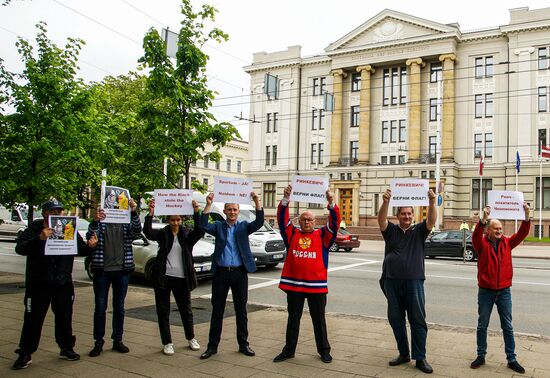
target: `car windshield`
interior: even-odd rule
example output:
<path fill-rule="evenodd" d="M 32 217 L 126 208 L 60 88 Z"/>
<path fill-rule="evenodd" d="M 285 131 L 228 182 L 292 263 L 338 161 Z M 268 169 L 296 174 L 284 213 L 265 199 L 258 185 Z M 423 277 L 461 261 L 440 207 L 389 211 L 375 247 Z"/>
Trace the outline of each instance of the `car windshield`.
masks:
<path fill-rule="evenodd" d="M 341 234 L 347 235 L 351 233 L 346 230 L 341 228 L 337 231 Z"/>
<path fill-rule="evenodd" d="M 251 222 L 255 220 L 256 218 L 256 214 L 255 210 L 251 210 L 241 209 L 239 215 L 239 221 L 244 221 Z M 273 228 L 266 222 L 264 222 L 264 225 L 257 231 L 262 232 L 268 232 L 273 231 Z"/>
<path fill-rule="evenodd" d="M 28 209 L 24 207 L 19 207 L 19 210 L 23 220 L 27 220 L 28 218 Z M 41 212 L 36 210 L 34 210 L 33 215 L 33 219 L 38 219 L 42 217 Z"/>

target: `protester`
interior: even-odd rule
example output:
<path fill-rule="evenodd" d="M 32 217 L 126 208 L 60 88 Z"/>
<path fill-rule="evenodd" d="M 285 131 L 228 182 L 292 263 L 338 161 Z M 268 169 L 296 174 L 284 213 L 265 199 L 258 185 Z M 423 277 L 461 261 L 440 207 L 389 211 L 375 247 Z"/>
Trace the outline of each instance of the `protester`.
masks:
<path fill-rule="evenodd" d="M 339 226 L 340 214 L 338 206 L 333 203 L 333 195 L 327 190 L 326 195 L 328 203 L 327 208 L 330 212 L 326 226 L 315 229 L 315 217 L 310 211 L 306 211 L 301 214 L 299 219 L 300 229 L 296 228 L 292 223 L 289 216 L 289 205 L 292 188 L 289 184 L 284 190 L 284 196 L 278 207 L 277 213 L 278 225 L 288 253 L 283 268 L 279 288 L 287 294 L 287 301 L 288 317 L 286 333 L 286 343 L 281 353 L 274 358 L 273 362 L 280 362 L 294 357 L 299 335 L 300 323 L 305 300 L 307 299 L 314 331 L 317 350 L 323 362 L 328 363 L 332 362 L 331 349 L 328 339 L 325 312 L 328 291 L 327 282 L 328 255 L 330 246 L 334 243 Z"/>
<path fill-rule="evenodd" d="M 113 344 L 112 349 L 121 353 L 129 353 L 129 348 L 122 342 L 125 315 L 124 304 L 129 282 L 129 275 L 134 269 L 134 264 L 132 246 L 133 236 L 141 234 L 141 224 L 134 200 L 130 199 L 129 204 L 131 211 L 130 224 L 104 223 L 106 216 L 104 209 L 98 210 L 89 226 L 87 238 L 97 235 L 98 243 L 92 253 L 90 265 L 93 276 L 93 285 L 95 300 L 93 335 L 95 342 L 93 349 L 89 353 L 89 357 L 98 357 L 103 350 L 108 296 L 110 286 L 112 285 L 113 306 L 112 335 Z"/>
<path fill-rule="evenodd" d="M 200 219 L 200 229 L 216 237 L 212 266 L 213 277 L 212 282 L 212 312 L 209 336 L 209 341 L 206 351 L 201 355 L 200 359 L 207 359 L 217 353 L 221 335 L 225 305 L 229 288 L 231 289 L 236 316 L 237 332 L 237 339 L 239 346 L 239 352 L 249 356 L 254 356 L 255 352 L 250 348 L 248 340 L 247 317 L 246 305 L 248 296 L 248 272 L 256 272 L 256 265 L 249 245 L 249 235 L 261 228 L 264 223 L 264 213 L 257 194 L 252 191 L 251 196 L 256 208 L 256 218 L 253 222 L 239 221 L 238 217 L 240 212 L 239 204 L 225 203 L 223 211 L 226 217 L 225 221 L 208 222 L 210 210 L 214 197 L 212 192 L 206 198 L 206 204 Z"/>
<path fill-rule="evenodd" d="M 424 254 L 424 242 L 435 224 L 437 217 L 435 202 L 436 197 L 432 190 L 428 191 L 429 204 L 427 218 L 422 222 L 412 226 L 414 211 L 413 207 L 397 207 L 398 226 L 387 220 L 388 209 L 392 191 L 388 189 L 383 195 L 383 202 L 379 210 L 378 219 L 379 226 L 386 244 L 382 275 L 380 283 L 388 302 L 388 319 L 393 331 L 400 355 L 388 362 L 391 367 L 410 362 L 411 358 L 416 360 L 416 367 L 425 373 L 432 373 L 433 369 L 426 359 L 426 350 L 427 326 L 426 322 L 424 284 L 425 277 Z M 408 318 L 411 330 L 411 343 L 412 355 L 410 355 L 407 336 L 405 312 Z"/>
<path fill-rule="evenodd" d="M 164 355 L 174 355 L 174 347 L 170 330 L 170 294 L 173 293 L 182 321 L 186 338 L 190 349 L 195 351 L 200 349 L 200 345 L 195 338 L 193 322 L 193 315 L 191 301 L 191 291 L 197 287 L 197 280 L 194 268 L 192 251 L 195 244 L 204 236 L 204 232 L 199 230 L 199 205 L 192 200 L 193 211 L 194 229 L 189 233 L 182 224 L 182 217 L 178 215 L 172 215 L 168 216 L 169 225 L 159 230 L 153 230 L 152 221 L 154 215 L 155 203 L 153 198 L 149 204 L 149 214 L 145 217 L 144 228 L 144 233 L 147 238 L 158 242 L 158 252 L 152 270 L 152 277 L 155 295 L 155 301 Z"/>
<path fill-rule="evenodd" d="M 50 305 L 55 318 L 55 340 L 61 350 L 59 357 L 71 361 L 80 360 L 80 355 L 75 353 L 74 349 L 76 339 L 72 331 L 72 321 L 74 294 L 72 275 L 74 255 L 45 255 L 46 240 L 54 235 L 54 229 L 49 227 L 48 223 L 50 215 L 61 215 L 64 206 L 53 197 L 42 205 L 42 219 L 36 219 L 23 232 L 17 240 L 15 251 L 20 255 L 26 256 L 25 293 L 24 301 L 25 309 L 24 318 L 19 347 L 15 352 L 20 355 L 13 365 L 13 369 L 24 369 L 32 362 L 31 355 L 38 349 L 43 323 Z M 88 247 L 79 234 L 77 234 L 77 245 L 78 255 L 88 255 L 97 242 L 97 238 L 93 236 L 89 239 Z"/>
<path fill-rule="evenodd" d="M 512 302 L 511 291 L 513 271 L 511 250 L 522 242 L 529 233 L 530 225 L 530 209 L 527 203 L 523 203 L 525 218 L 518 231 L 510 237 L 503 236 L 502 225 L 498 219 L 490 219 L 485 237 L 483 233 L 492 209 L 488 206 L 484 209 L 482 217 L 472 236 L 473 245 L 478 255 L 478 314 L 477 339 L 477 357 L 470 365 L 471 369 L 476 369 L 485 364 L 485 358 L 487 350 L 487 331 L 493 306 L 496 304 L 502 328 L 508 369 L 509 368 L 521 374 L 525 373 L 525 369 L 517 362 L 516 358 L 512 319 Z"/>

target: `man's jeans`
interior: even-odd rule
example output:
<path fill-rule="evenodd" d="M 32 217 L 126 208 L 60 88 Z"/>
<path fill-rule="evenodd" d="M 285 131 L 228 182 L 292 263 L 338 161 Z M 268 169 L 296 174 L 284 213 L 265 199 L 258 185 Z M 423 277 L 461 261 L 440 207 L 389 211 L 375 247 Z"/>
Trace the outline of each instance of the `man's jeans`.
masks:
<path fill-rule="evenodd" d="M 512 322 L 512 305 L 511 292 L 510 288 L 495 290 L 480 288 L 478 290 L 478 311 L 477 342 L 477 352 L 478 356 L 485 357 L 487 350 L 487 328 L 489 324 L 491 314 L 494 304 L 496 304 L 501 324 L 505 346 L 505 351 L 508 362 L 516 361 L 515 345 Z"/>
<path fill-rule="evenodd" d="M 112 330 L 111 338 L 115 341 L 122 341 L 125 313 L 124 304 L 129 282 L 129 274 L 122 271 L 116 271 L 112 272 L 105 272 L 93 275 L 93 285 L 95 297 L 94 326 L 93 332 L 95 341 L 103 341 L 105 333 L 106 315 L 109 289 L 112 283 L 113 291 L 113 296 L 112 305 L 113 309 Z"/>
<path fill-rule="evenodd" d="M 388 319 L 393 331 L 397 344 L 400 355 L 409 355 L 409 350 L 406 327 L 405 314 L 407 315 L 411 329 L 412 349 L 411 358 L 415 360 L 422 360 L 426 359 L 426 347 L 427 329 L 425 309 L 424 280 L 416 279 L 384 279 L 384 288 L 388 303 Z"/>

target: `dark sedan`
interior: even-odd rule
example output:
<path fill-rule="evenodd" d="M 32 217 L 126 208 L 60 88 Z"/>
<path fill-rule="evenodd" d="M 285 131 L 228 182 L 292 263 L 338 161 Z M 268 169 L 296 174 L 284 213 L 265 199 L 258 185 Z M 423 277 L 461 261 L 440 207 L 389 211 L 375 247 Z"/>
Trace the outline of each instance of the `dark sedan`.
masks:
<path fill-rule="evenodd" d="M 425 256 L 429 258 L 434 258 L 438 256 L 443 257 L 458 257 L 462 258 L 464 253 L 464 259 L 467 261 L 472 261 L 477 259 L 477 254 L 473 247 L 471 238 L 472 234 L 469 232 L 466 233 L 466 251 L 464 252 L 462 231 L 444 231 L 440 232 L 432 233 L 425 242 Z"/>
<path fill-rule="evenodd" d="M 340 228 L 337 234 L 336 240 L 330 248 L 330 252 L 337 252 L 340 248 L 347 252 L 351 251 L 353 248 L 357 248 L 360 246 L 360 242 L 358 236 L 351 233 L 344 229 Z"/>

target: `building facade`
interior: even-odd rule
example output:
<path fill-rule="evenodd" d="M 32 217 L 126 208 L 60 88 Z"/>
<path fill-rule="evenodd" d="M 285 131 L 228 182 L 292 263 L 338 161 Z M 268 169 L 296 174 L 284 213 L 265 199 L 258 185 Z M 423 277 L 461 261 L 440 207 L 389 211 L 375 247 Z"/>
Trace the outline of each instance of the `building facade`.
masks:
<path fill-rule="evenodd" d="M 510 10 L 510 20 L 507 25 L 475 31 L 461 31 L 458 24 L 442 24 L 391 10 L 385 10 L 328 46 L 321 55 L 302 57 L 300 45 L 289 47 L 286 51 L 254 54 L 252 64 L 244 68 L 251 77 L 250 117 L 262 122 L 249 124 L 249 170 L 253 172 L 256 188 L 263 193 L 263 203 L 268 217 L 274 216 L 278 199 L 294 174 L 328 177 L 347 224 L 374 227 L 383 192 L 393 178 L 427 178 L 435 190 L 436 157 L 439 153 L 442 203 L 439 209 L 440 228 L 457 228 L 464 219 L 474 223 L 479 210 L 480 194 L 485 204 L 488 190 L 516 190 L 516 152 L 521 158 L 521 170 L 517 178 L 517 190 L 523 192 L 537 219 L 541 208 L 543 220 L 542 234 L 547 237 L 550 231 L 550 176 L 550 163 L 543 164 L 542 203 L 539 199 L 539 144 L 547 145 L 550 125 L 549 103 L 550 69 L 550 8 L 540 9 L 518 8 Z M 267 95 L 263 84 L 267 74 L 278 78 L 278 93 Z M 310 206 L 321 215 L 323 210 L 307 204 L 295 204 L 295 214 Z M 479 174 L 480 160 L 484 157 L 483 180 Z M 506 222 L 504 231 L 511 232 L 514 222 Z M 419 219 L 424 216 L 425 208 L 415 214 Z"/>

